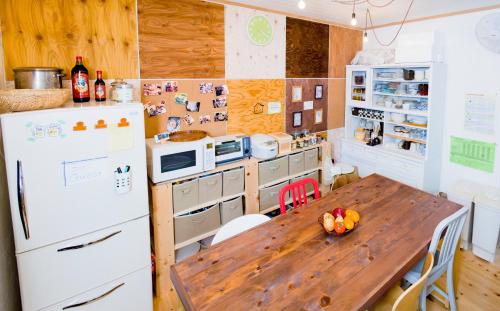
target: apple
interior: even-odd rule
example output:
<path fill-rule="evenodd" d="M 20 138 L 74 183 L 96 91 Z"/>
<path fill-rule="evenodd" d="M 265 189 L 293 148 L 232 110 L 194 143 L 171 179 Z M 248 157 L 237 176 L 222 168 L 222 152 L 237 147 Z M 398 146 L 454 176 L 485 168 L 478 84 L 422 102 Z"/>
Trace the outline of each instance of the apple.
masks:
<path fill-rule="evenodd" d="M 339 216 L 341 216 L 343 219 L 346 215 L 346 213 L 344 209 L 339 207 L 337 208 L 336 208 L 332 211 L 332 215 L 336 218 Z"/>

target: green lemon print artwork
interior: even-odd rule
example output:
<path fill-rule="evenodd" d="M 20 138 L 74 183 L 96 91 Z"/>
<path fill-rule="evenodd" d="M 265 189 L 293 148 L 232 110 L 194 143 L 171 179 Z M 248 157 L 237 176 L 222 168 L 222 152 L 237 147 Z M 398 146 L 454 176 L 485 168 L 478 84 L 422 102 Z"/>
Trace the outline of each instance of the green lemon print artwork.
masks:
<path fill-rule="evenodd" d="M 264 46 L 269 44 L 272 40 L 273 34 L 272 25 L 266 17 L 262 16 L 254 16 L 249 20 L 247 29 L 249 38 L 253 44 L 257 45 Z"/>

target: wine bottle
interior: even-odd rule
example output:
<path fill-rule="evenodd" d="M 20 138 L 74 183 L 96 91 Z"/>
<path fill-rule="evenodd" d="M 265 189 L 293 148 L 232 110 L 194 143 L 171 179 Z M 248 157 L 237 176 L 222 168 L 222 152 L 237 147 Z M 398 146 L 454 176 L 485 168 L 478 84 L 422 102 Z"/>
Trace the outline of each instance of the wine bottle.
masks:
<path fill-rule="evenodd" d="M 71 72 L 72 85 L 73 101 L 76 102 L 89 102 L 90 98 L 89 82 L 88 71 L 83 64 L 82 56 L 76 56 L 76 63 Z"/>
<path fill-rule="evenodd" d="M 97 78 L 95 82 L 95 101 L 105 101 L 106 99 L 106 88 L 104 80 L 102 78 L 102 71 L 98 71 L 96 72 Z"/>

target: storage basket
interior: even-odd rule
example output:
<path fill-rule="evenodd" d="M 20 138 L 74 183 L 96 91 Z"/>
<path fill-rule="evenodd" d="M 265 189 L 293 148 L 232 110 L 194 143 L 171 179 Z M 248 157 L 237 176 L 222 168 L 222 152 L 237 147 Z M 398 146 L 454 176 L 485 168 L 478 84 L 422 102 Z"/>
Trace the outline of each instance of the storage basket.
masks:
<path fill-rule="evenodd" d="M 62 106 L 70 97 L 71 93 L 71 89 L 12 89 L 10 90 L 0 90 L 0 113 L 25 111 L 56 108 Z"/>

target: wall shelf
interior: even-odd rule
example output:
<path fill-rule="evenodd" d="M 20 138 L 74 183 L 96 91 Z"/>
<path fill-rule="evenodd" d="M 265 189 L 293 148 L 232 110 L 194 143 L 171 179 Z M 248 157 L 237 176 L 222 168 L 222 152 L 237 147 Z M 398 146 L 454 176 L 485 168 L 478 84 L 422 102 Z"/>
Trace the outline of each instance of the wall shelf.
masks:
<path fill-rule="evenodd" d="M 390 137 L 403 140 L 417 143 L 421 144 L 425 144 L 428 143 L 424 140 L 417 139 L 401 136 L 393 134 L 388 133 L 384 133 L 384 136 Z"/>
<path fill-rule="evenodd" d="M 417 95 L 401 94 L 397 94 L 378 92 L 373 92 L 373 95 L 388 96 L 396 97 L 409 98 L 413 98 L 426 99 L 429 97 L 427 96 Z"/>

